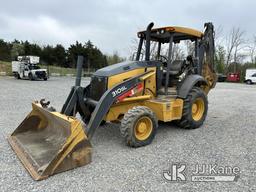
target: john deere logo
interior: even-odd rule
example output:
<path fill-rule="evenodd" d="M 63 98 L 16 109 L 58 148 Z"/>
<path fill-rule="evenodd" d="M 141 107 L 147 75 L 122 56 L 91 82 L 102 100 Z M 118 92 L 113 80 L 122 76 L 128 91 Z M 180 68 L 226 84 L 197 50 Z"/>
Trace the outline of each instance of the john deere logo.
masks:
<path fill-rule="evenodd" d="M 112 96 L 115 97 L 124 91 L 128 89 L 124 86 L 122 86 L 122 87 L 117 89 L 112 92 Z"/>

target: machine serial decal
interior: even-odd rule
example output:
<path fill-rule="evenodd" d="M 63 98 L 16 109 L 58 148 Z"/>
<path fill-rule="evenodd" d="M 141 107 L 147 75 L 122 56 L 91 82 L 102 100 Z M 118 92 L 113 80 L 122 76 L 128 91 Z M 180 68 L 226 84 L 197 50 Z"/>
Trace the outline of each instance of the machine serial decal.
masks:
<path fill-rule="evenodd" d="M 124 86 L 120 88 L 119 87 L 116 91 L 115 89 L 112 93 L 112 96 L 115 97 L 124 91 L 128 89 Z"/>

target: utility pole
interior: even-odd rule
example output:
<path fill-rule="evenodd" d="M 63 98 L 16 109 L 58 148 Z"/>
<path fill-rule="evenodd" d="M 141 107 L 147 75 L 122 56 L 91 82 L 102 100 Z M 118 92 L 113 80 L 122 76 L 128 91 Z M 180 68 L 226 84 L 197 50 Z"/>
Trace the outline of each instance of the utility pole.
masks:
<path fill-rule="evenodd" d="M 88 67 L 88 76 L 90 76 L 90 59 L 88 57 L 87 61 Z"/>

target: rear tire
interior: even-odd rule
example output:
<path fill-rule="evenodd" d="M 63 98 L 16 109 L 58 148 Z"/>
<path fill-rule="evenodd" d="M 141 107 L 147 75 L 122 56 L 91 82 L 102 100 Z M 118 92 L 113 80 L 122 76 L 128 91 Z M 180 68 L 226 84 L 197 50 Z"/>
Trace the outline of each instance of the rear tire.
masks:
<path fill-rule="evenodd" d="M 129 110 L 124 116 L 121 122 L 120 130 L 121 134 L 125 139 L 128 146 L 135 147 L 139 147 L 144 146 L 150 144 L 153 140 L 155 136 L 158 125 L 157 119 L 155 115 L 152 110 L 151 111 L 148 107 L 142 106 L 138 106 Z"/>
<path fill-rule="evenodd" d="M 43 81 L 47 81 L 47 77 L 42 78 L 45 80 Z"/>
<path fill-rule="evenodd" d="M 20 79 L 20 77 L 19 73 L 15 73 L 14 76 L 16 79 Z"/>
<path fill-rule="evenodd" d="M 33 81 L 34 79 L 31 73 L 30 72 L 28 76 L 30 81 Z"/>
<path fill-rule="evenodd" d="M 208 107 L 208 102 L 207 97 L 203 91 L 203 90 L 197 87 L 193 87 L 184 101 L 182 116 L 181 120 L 177 121 L 177 123 L 176 123 L 179 127 L 187 129 L 192 129 L 199 128 L 203 123 L 207 115 Z"/>

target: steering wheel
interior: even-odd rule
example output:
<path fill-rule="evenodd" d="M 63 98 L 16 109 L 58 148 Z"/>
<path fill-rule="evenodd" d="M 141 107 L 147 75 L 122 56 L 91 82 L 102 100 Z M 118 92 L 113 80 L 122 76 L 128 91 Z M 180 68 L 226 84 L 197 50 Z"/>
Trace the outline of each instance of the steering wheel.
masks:
<path fill-rule="evenodd" d="M 167 63 L 168 59 L 166 56 L 161 55 L 160 54 L 159 59 L 163 64 L 164 67 L 167 67 Z"/>
<path fill-rule="evenodd" d="M 160 61 L 164 63 L 165 61 L 167 63 L 168 60 L 166 56 L 160 55 L 159 58 Z"/>

